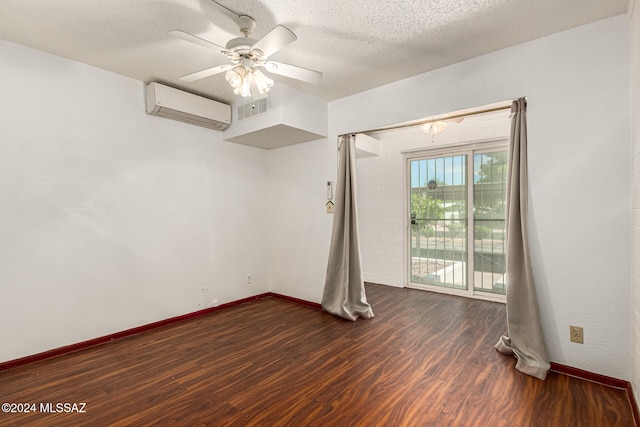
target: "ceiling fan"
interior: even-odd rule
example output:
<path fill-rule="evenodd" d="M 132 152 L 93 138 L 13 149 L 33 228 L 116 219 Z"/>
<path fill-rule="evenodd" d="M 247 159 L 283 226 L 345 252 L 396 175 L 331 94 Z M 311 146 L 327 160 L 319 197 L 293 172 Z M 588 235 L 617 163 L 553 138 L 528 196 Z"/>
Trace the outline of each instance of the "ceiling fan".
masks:
<path fill-rule="evenodd" d="M 170 35 L 212 50 L 228 58 L 230 63 L 206 69 L 180 77 L 181 81 L 190 82 L 225 72 L 225 78 L 236 94 L 246 97 L 252 97 L 255 86 L 261 94 L 266 94 L 275 82 L 260 71 L 260 67 L 270 73 L 276 74 L 310 83 L 318 83 L 322 77 L 322 73 L 312 70 L 279 62 L 269 60 L 269 57 L 295 41 L 297 37 L 293 32 L 284 26 L 278 25 L 274 28 L 260 40 L 256 40 L 250 37 L 256 26 L 256 22 L 252 17 L 245 15 L 239 15 L 235 21 L 243 36 L 229 40 L 224 47 L 189 33 L 178 30 L 169 31 Z"/>

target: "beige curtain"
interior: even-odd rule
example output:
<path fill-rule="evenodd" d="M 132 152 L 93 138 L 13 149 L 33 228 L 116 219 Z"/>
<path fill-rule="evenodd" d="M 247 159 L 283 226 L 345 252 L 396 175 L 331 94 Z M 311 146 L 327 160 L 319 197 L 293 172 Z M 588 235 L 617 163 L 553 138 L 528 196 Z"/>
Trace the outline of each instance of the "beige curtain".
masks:
<path fill-rule="evenodd" d="M 517 359 L 516 369 L 531 376 L 544 380 L 550 367 L 549 360 L 542 329 L 528 245 L 527 224 L 527 201 L 528 197 L 527 168 L 527 146 L 526 101 L 523 97 L 512 103 L 512 116 L 508 170 L 507 199 L 507 305 L 507 319 L 508 335 L 501 337 L 495 347 L 501 353 L 514 355 Z"/>
<path fill-rule="evenodd" d="M 373 312 L 366 299 L 361 263 L 357 217 L 356 194 L 355 141 L 356 135 L 344 135 L 339 137 L 338 146 L 339 155 L 338 162 L 338 177 L 336 185 L 335 204 L 332 235 L 322 306 L 325 311 L 348 320 L 357 320 L 358 317 L 367 318 L 373 317 Z"/>

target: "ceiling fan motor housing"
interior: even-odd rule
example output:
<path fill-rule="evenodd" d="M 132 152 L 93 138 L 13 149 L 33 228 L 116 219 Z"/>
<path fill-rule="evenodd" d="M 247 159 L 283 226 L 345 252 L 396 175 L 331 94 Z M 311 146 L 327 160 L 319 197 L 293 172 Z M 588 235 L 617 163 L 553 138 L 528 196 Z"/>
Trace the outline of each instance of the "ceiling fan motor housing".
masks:
<path fill-rule="evenodd" d="M 241 15 L 236 19 L 236 23 L 238 26 L 240 31 L 247 37 L 253 32 L 256 26 L 256 21 L 252 17 L 245 15 Z"/>
<path fill-rule="evenodd" d="M 255 39 L 248 37 L 240 37 L 229 40 L 225 47 L 229 50 L 236 52 L 241 55 L 249 54 L 253 45 L 257 42 Z"/>
<path fill-rule="evenodd" d="M 244 37 L 238 37 L 228 41 L 225 47 L 229 50 L 235 52 L 243 57 L 250 57 L 252 53 L 251 47 L 258 41 L 248 36 L 250 36 L 256 26 L 256 21 L 252 17 L 245 15 L 241 15 L 236 20 L 239 29 L 244 35 Z"/>

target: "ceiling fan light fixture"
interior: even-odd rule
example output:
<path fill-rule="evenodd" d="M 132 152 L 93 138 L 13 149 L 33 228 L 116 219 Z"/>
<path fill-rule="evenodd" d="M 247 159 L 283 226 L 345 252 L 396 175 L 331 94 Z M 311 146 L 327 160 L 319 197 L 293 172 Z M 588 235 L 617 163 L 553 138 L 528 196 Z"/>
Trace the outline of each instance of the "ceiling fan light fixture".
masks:
<path fill-rule="evenodd" d="M 260 94 L 264 94 L 268 92 L 274 84 L 274 81 L 265 75 L 254 67 L 248 67 L 244 65 L 238 65 L 227 71 L 225 78 L 235 93 L 243 97 L 252 97 L 251 88 L 254 82 Z"/>
<path fill-rule="evenodd" d="M 256 84 L 260 93 L 260 94 L 264 94 L 268 92 L 274 84 L 273 80 L 263 74 L 260 70 L 254 69 L 252 73 L 252 77 Z"/>
<path fill-rule="evenodd" d="M 234 92 L 239 95 L 243 97 L 250 97 L 252 96 L 251 91 L 251 83 L 252 79 L 251 70 L 246 70 L 242 83 L 240 87 L 234 89 Z"/>
<path fill-rule="evenodd" d="M 227 71 L 225 77 L 230 86 L 234 89 L 234 91 L 241 87 L 243 83 L 245 74 L 246 74 L 245 70 L 243 66 L 237 66 Z"/>
<path fill-rule="evenodd" d="M 251 70 L 242 65 L 237 65 L 230 70 L 226 73 L 225 77 L 227 81 L 236 94 L 240 95 L 244 97 L 250 97 L 251 95 L 250 89 L 251 79 Z"/>

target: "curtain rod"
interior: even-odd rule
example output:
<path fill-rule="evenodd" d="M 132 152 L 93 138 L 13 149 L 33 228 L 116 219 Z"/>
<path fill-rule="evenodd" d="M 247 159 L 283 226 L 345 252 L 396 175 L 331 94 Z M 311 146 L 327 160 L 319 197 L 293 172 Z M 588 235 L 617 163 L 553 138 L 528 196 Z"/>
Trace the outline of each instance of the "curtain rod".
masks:
<path fill-rule="evenodd" d="M 370 133 L 391 130 L 420 126 L 424 124 L 470 116 L 504 110 L 511 109 L 511 101 L 508 105 L 478 110 L 466 113 L 447 115 L 437 118 L 425 119 L 412 122 L 367 130 L 356 132 L 350 132 L 340 135 L 350 135 Z"/>

